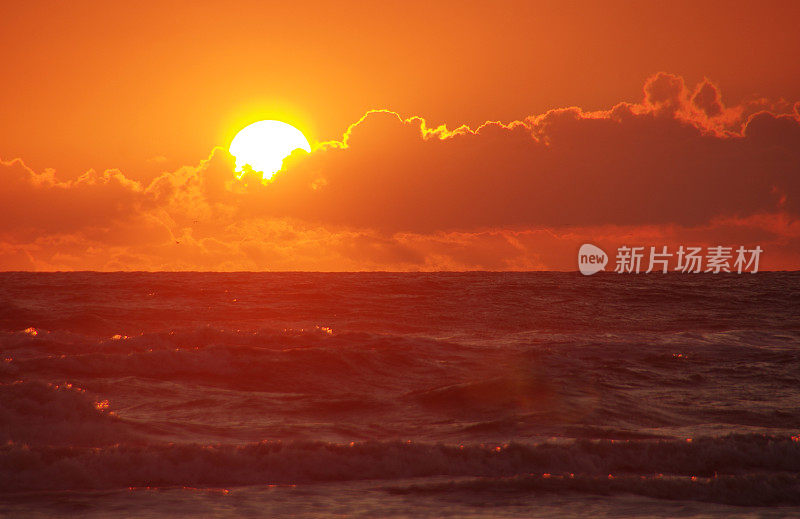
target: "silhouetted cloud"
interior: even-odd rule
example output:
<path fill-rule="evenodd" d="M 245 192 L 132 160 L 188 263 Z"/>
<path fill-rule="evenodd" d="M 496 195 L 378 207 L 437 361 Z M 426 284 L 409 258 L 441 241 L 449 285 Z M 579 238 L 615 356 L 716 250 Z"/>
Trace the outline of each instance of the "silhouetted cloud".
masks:
<path fill-rule="evenodd" d="M 401 119 L 396 113 L 371 112 L 349 130 L 343 146 L 331 146 L 291 165 L 270 184 L 251 192 L 267 213 L 390 231 L 462 230 L 498 226 L 552 226 L 602 224 L 700 224 L 716 216 L 744 216 L 781 209 L 797 214 L 800 185 L 800 123 L 796 116 L 759 112 L 743 120 L 731 121 L 714 86 L 706 80 L 691 94 L 677 76 L 659 74 L 647 82 L 642 104 L 621 104 L 605 112 L 584 112 L 578 108 L 559 109 L 507 125 L 488 123 L 476 129 L 429 130 L 422 118 Z"/>
<path fill-rule="evenodd" d="M 800 121 L 797 105 L 754 98 L 738 106 L 725 106 L 719 88 L 706 78 L 691 90 L 680 76 L 659 73 L 647 80 L 640 103 L 621 103 L 605 111 L 587 112 L 573 106 L 507 123 L 488 122 L 477 128 L 432 126 L 420 117 L 406 118 L 387 110 L 371 111 L 347 129 L 341 140 L 324 143 L 310 154 L 300 153 L 285 160 L 284 169 L 265 185 L 255 173 L 235 178 L 232 158 L 219 147 L 199 164 L 164 173 L 146 184 L 118 171 L 89 172 L 74 181 L 60 181 L 51 169 L 39 174 L 17 159 L 0 163 L 0 269 L 243 269 L 352 270 L 511 269 L 574 268 L 574 250 L 583 240 L 611 247 L 622 242 L 665 245 L 691 239 L 698 243 L 730 242 L 771 244 L 773 268 L 799 267 Z"/>

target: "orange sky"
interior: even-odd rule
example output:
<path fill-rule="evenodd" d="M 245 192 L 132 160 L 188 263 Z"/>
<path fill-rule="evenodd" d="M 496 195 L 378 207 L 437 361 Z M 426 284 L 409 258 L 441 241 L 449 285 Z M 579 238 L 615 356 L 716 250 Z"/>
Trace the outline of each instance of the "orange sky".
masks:
<path fill-rule="evenodd" d="M 796 221 L 800 191 L 800 67 L 800 8 L 796 2 L 672 2 L 668 6 L 654 2 L 384 3 L 238 3 L 154 2 L 134 7 L 101 2 L 27 3 L 2 8 L 0 19 L 3 77 L 0 83 L 0 269 L 208 269 L 288 270 L 575 269 L 575 251 L 583 240 L 614 248 L 624 242 L 658 245 L 697 244 L 762 245 L 767 268 L 800 268 L 800 228 Z M 226 148 L 234 134 L 247 123 L 271 117 L 299 127 L 313 143 L 339 141 L 292 160 L 271 184 L 235 180 Z M 448 130 L 423 134 L 444 124 Z"/>

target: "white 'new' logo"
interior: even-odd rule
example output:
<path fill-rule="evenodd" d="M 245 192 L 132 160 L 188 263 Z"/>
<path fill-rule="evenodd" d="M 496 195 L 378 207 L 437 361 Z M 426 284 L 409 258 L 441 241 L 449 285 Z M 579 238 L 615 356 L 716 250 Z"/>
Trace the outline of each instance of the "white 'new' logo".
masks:
<path fill-rule="evenodd" d="M 578 263 L 580 272 L 585 275 L 591 275 L 604 269 L 604 268 L 608 262 L 608 256 L 603 250 L 596 246 L 591 244 L 584 244 L 579 248 L 578 259 Z"/>

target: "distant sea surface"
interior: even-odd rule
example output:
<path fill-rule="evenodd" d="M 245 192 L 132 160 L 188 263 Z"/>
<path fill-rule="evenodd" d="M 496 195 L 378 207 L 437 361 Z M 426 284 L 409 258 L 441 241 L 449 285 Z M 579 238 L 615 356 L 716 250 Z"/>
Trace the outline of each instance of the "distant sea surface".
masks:
<path fill-rule="evenodd" d="M 0 287 L 0 517 L 253 517 L 291 515 L 318 517 L 779 517 L 800 515 L 800 273 L 708 275 L 638 275 L 554 273 L 2 273 Z"/>

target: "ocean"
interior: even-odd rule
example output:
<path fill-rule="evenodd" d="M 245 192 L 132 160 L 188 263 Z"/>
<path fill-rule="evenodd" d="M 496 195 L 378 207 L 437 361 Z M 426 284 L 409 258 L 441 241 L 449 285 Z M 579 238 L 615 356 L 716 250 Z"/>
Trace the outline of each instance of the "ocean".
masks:
<path fill-rule="evenodd" d="M 766 273 L 740 275 L 523 273 L 1 273 L 0 284 L 0 517 L 555 517 L 800 517 L 800 273 Z"/>

